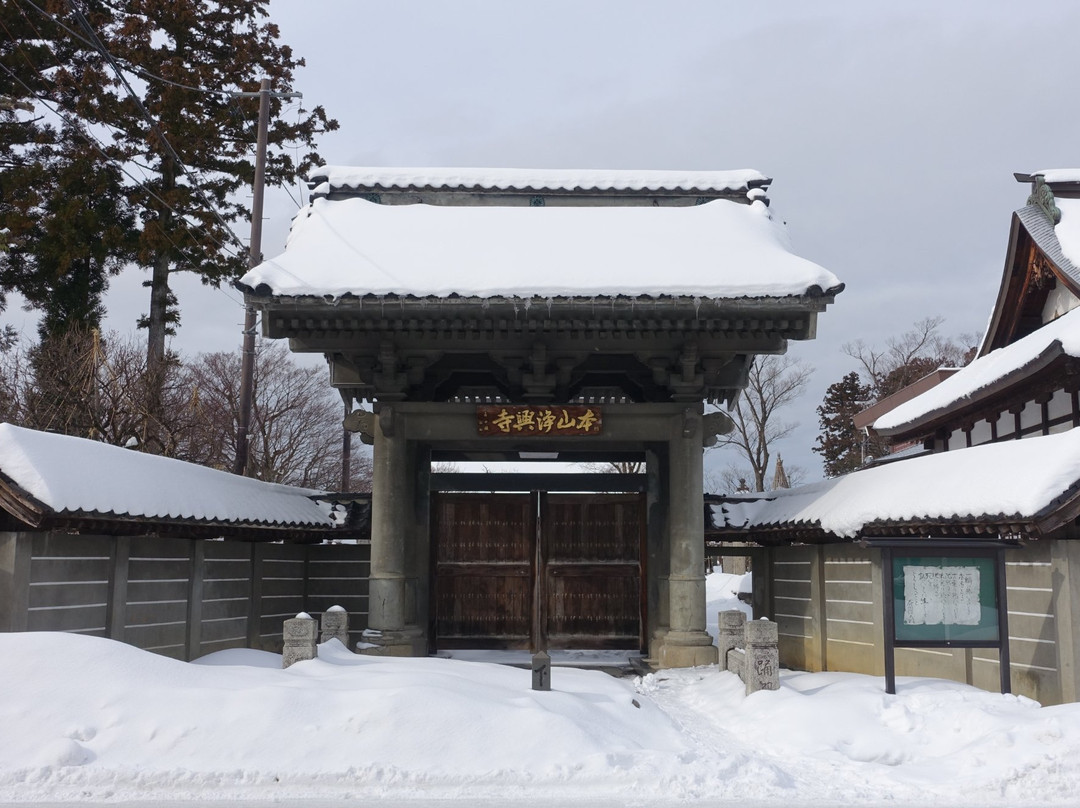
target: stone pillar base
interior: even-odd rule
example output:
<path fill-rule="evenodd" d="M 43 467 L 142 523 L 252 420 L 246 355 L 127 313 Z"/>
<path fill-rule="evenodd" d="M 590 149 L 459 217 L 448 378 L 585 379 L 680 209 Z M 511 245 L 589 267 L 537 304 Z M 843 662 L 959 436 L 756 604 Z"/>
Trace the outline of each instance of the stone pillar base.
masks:
<path fill-rule="evenodd" d="M 670 631 L 662 639 L 658 645 L 655 659 L 657 667 L 661 669 L 668 668 L 689 667 L 718 664 L 718 650 L 707 632 Z"/>
<path fill-rule="evenodd" d="M 666 627 L 662 627 L 653 632 L 648 641 L 648 660 L 654 667 L 658 666 L 660 652 L 664 644 L 664 640 L 670 630 Z"/>
<path fill-rule="evenodd" d="M 366 631 L 363 638 L 364 642 L 371 643 L 372 647 L 363 648 L 358 651 L 362 654 L 377 656 L 410 657 L 427 657 L 427 638 L 417 629 L 411 630 L 407 629 L 402 631 Z"/>

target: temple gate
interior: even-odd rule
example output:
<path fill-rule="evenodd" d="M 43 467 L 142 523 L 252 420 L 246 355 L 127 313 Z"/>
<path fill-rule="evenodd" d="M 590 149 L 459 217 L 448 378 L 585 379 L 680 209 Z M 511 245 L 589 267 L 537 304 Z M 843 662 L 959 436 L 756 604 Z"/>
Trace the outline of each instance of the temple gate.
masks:
<path fill-rule="evenodd" d="M 788 340 L 813 338 L 817 316 L 843 287 L 828 271 L 791 253 L 764 196 L 769 180 L 756 172 L 576 172 L 325 168 L 314 176 L 312 203 L 298 214 L 286 253 L 253 269 L 240 282 L 249 303 L 261 308 L 264 336 L 289 339 L 292 350 L 324 353 L 333 383 L 351 410 L 344 423 L 374 448 L 369 636 L 375 653 L 417 655 L 448 647 L 617 648 L 645 651 L 657 667 L 703 664 L 717 660 L 705 618 L 702 454 L 731 424 L 719 407 L 736 400 L 755 354 L 784 352 Z M 431 474 L 432 462 L 540 460 L 642 465 L 636 474 L 530 475 Z"/>

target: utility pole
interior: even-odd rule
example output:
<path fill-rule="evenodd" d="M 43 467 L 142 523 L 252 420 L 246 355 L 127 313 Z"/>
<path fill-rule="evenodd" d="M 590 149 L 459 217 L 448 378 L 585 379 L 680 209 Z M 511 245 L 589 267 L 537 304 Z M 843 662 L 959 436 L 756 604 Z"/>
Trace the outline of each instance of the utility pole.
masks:
<path fill-rule="evenodd" d="M 271 93 L 269 78 L 263 78 L 258 92 L 233 93 L 233 97 L 259 97 L 260 102 L 258 119 L 249 252 L 249 268 L 253 268 L 263 261 L 261 247 L 265 173 L 271 96 L 278 98 L 302 98 L 302 93 Z M 249 302 L 245 308 L 242 355 L 241 382 L 235 457 L 233 472 L 240 475 L 245 474 L 249 453 L 249 437 L 254 381 L 256 310 Z"/>
<path fill-rule="evenodd" d="M 351 458 L 352 448 L 351 443 L 352 433 L 343 427 L 341 480 L 340 491 L 345 492 L 350 491 L 351 469 Z M 349 415 L 351 411 L 350 403 L 345 403 L 345 416 Z"/>

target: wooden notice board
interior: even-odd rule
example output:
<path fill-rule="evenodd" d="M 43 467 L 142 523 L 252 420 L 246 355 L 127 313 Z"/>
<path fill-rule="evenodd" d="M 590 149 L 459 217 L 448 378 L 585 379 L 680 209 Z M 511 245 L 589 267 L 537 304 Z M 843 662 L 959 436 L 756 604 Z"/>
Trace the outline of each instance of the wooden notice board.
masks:
<path fill-rule="evenodd" d="M 948 544 L 924 540 L 915 545 L 899 539 L 894 546 L 882 543 L 882 555 L 886 693 L 895 694 L 895 648 L 993 648 L 998 650 L 1001 693 L 1009 693 L 1011 689 L 1004 551 L 1002 547 L 977 547 L 975 542 Z"/>

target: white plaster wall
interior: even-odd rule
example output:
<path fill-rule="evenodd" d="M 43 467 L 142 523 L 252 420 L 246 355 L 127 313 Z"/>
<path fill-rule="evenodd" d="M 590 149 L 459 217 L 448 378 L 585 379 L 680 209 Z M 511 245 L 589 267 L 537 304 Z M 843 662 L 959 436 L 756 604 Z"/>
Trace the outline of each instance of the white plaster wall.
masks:
<path fill-rule="evenodd" d="M 1057 390 L 1048 404 L 1049 416 L 1052 421 L 1059 417 L 1070 416 L 1072 411 L 1072 405 L 1071 394 L 1063 390 Z"/>
<path fill-rule="evenodd" d="M 971 432 L 971 445 L 974 446 L 990 442 L 992 437 L 991 425 L 988 421 L 982 420 L 975 424 Z"/>
<path fill-rule="evenodd" d="M 1048 294 L 1042 313 L 1042 323 L 1045 324 L 1057 318 L 1080 305 L 1080 301 L 1066 288 L 1059 283 Z"/>
<path fill-rule="evenodd" d="M 1033 401 L 1027 401 L 1021 414 L 1021 428 L 1023 429 L 1040 424 L 1042 418 L 1041 405 Z"/>
<path fill-rule="evenodd" d="M 1063 432 L 1067 431 L 1072 428 L 1072 424 L 1070 420 L 1065 422 L 1054 425 L 1049 428 L 1049 434 L 1054 434 Z"/>
<path fill-rule="evenodd" d="M 998 440 L 1010 439 L 1015 435 L 1014 422 L 1014 417 L 1012 413 L 1004 412 L 998 422 Z"/>

